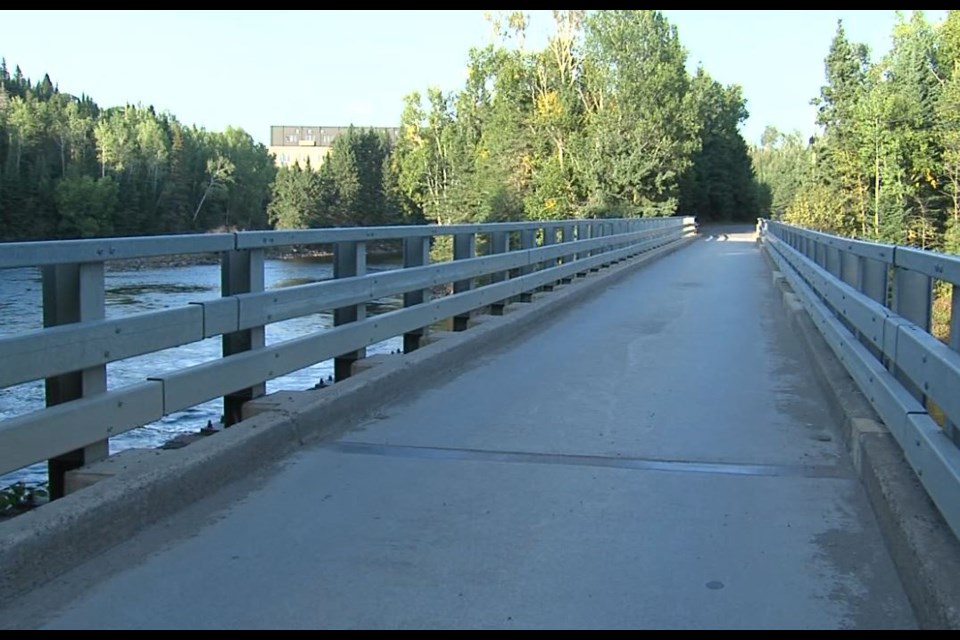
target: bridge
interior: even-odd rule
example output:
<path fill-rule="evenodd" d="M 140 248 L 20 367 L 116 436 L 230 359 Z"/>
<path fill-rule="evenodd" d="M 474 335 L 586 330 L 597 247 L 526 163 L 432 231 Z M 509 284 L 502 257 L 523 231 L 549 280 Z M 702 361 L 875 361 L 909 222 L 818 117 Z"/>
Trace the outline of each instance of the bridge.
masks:
<path fill-rule="evenodd" d="M 43 329 L 0 338 L 0 388 L 45 379 L 47 407 L 0 422 L 0 474 L 48 460 L 52 502 L 0 523 L 0 628 L 953 628 L 960 626 L 960 437 L 960 312 L 950 315 L 949 345 L 933 338 L 934 292 L 960 283 L 960 261 L 938 254 L 837 238 L 773 222 L 697 231 L 691 218 L 265 232 L 0 245 L 0 268 L 34 266 L 43 271 Z M 104 265 L 110 261 L 178 253 L 215 253 L 221 262 L 222 295 L 177 308 L 110 319 L 104 312 Z M 111 437 L 220 396 L 226 427 L 181 449 L 108 452 Z M 222 357 L 116 388 L 108 383 L 108 363 L 212 337 L 223 337 Z M 264 289 L 264 252 L 292 245 L 321 245 L 334 252 L 334 279 L 281 289 Z M 264 381 L 333 358 L 335 382 L 316 389 L 265 392 Z M 269 345 L 263 329 L 272 322 L 333 310 L 334 328 Z M 367 272 L 366 247 L 385 242 L 403 243 L 403 269 Z M 367 357 L 366 346 L 403 335 L 403 354 Z M 374 315 L 368 305 L 389 296 L 402 296 L 403 307 Z M 447 242 L 449 259 L 431 263 L 430 248 Z"/>

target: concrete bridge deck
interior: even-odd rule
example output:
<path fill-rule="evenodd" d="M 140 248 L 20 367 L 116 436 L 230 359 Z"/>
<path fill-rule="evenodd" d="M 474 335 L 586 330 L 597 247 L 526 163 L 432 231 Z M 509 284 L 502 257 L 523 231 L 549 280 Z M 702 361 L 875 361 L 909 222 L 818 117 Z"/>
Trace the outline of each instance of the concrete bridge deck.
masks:
<path fill-rule="evenodd" d="M 458 376 L 401 404 L 394 404 L 343 437 L 303 449 L 257 477 L 213 495 L 35 592 L 7 611 L 4 625 L 61 628 L 838 628 L 911 628 L 917 625 L 867 500 L 833 425 L 806 353 L 789 331 L 769 270 L 748 233 L 695 243 L 630 275 L 585 304 L 562 314 L 535 336 L 465 364 Z"/>

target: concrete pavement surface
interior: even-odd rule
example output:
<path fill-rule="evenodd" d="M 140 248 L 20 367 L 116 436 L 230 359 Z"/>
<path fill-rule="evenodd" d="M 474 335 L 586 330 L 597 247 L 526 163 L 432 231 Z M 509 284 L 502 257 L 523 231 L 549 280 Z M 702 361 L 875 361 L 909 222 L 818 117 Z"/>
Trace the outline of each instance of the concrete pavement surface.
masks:
<path fill-rule="evenodd" d="M 767 268 L 749 232 L 711 235 L 612 284 L 589 302 L 560 315 L 522 342 L 494 348 L 440 385 L 386 408 L 339 439 L 312 445 L 244 482 L 211 496 L 7 607 L 2 627 L 72 628 L 914 628 L 915 620 L 867 502 L 799 342 L 790 334 Z"/>

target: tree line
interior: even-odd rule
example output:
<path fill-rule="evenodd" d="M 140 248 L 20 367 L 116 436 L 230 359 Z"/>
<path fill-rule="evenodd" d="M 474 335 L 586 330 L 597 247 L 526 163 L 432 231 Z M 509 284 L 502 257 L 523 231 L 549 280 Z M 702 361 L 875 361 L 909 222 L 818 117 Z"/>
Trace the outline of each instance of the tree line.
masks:
<path fill-rule="evenodd" d="M 425 219 L 443 223 L 584 217 L 697 215 L 704 219 L 749 219 L 760 212 L 748 149 L 737 128 L 748 115 L 739 86 L 722 86 L 701 69 L 692 77 L 686 70 L 686 55 L 677 31 L 659 11 L 613 10 L 595 12 L 554 10 L 554 30 L 543 50 L 526 50 L 527 16 L 519 12 L 489 16 L 499 42 L 469 51 L 466 86 L 448 94 L 435 89 L 410 94 L 405 100 L 400 133 L 391 162 L 399 189 Z"/>
<path fill-rule="evenodd" d="M 931 24 L 919 10 L 908 16 L 901 15 L 893 29 L 891 51 L 874 62 L 867 47 L 849 40 L 840 22 L 825 60 L 826 83 L 813 101 L 817 108 L 818 133 L 808 141 L 798 133 L 783 133 L 768 127 L 759 145 L 751 150 L 756 173 L 772 216 L 803 226 L 854 237 L 960 253 L 960 13 L 951 10 L 941 24 Z"/>
<path fill-rule="evenodd" d="M 238 128 L 215 133 L 181 124 L 173 115 L 138 105 L 100 109 L 90 97 L 62 94 L 47 75 L 35 85 L 3 64 L 0 76 L 0 235 L 4 239 L 60 238 L 201 231 L 216 228 L 291 228 L 432 222 L 447 223 L 597 217 L 695 215 L 702 220 L 751 220 L 761 214 L 766 192 L 755 180 L 750 151 L 738 129 L 748 115 L 740 86 L 719 84 L 703 68 L 689 74 L 678 31 L 658 10 L 553 11 L 553 34 L 541 50 L 526 48 L 527 16 L 519 11 L 488 16 L 496 36 L 490 45 L 469 49 L 467 78 L 462 89 L 446 92 L 433 88 L 406 96 L 397 138 L 354 127 L 338 137 L 321 167 L 295 165 L 276 169 L 267 149 Z"/>
<path fill-rule="evenodd" d="M 74 96 L 60 91 L 47 75 L 34 85 L 17 66 L 11 75 L 4 59 L 0 63 L 0 240 L 19 240 L 172 233 L 223 228 L 267 228 L 266 210 L 276 172 L 272 157 L 243 130 L 231 128 L 219 133 L 184 125 L 169 113 L 158 113 L 151 107 L 129 105 L 102 109 L 88 95 Z"/>
<path fill-rule="evenodd" d="M 370 131 L 339 138 L 318 172 L 297 165 L 278 171 L 270 220 L 278 226 L 305 227 L 329 224 L 427 222 L 439 224 L 594 217 L 696 215 L 703 220 L 752 220 L 760 213 L 760 200 L 748 148 L 738 129 L 748 115 L 740 86 L 722 86 L 701 69 L 691 76 L 686 70 L 686 54 L 676 30 L 659 11 L 553 11 L 554 30 L 543 50 L 525 48 L 528 19 L 521 11 L 488 16 L 497 35 L 495 43 L 468 51 L 467 79 L 462 90 L 447 92 L 432 88 L 406 96 L 396 141 Z"/>

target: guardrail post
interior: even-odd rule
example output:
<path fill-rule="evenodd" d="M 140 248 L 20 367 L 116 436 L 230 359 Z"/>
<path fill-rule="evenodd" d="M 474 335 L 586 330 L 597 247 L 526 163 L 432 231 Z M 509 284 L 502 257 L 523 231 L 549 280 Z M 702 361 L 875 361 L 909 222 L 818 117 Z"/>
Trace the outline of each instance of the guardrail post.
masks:
<path fill-rule="evenodd" d="M 585 240 L 590 238 L 590 222 L 577 222 L 577 233 L 576 237 L 577 241 Z M 576 254 L 575 259 L 580 260 L 588 257 L 592 254 L 588 251 L 581 251 Z M 585 270 L 576 273 L 576 277 L 585 277 L 589 270 Z"/>
<path fill-rule="evenodd" d="M 500 254 L 508 252 L 509 233 L 503 231 L 496 231 L 490 233 L 490 254 Z M 507 301 L 498 301 L 490 305 L 490 311 L 491 315 L 502 315 Z M 491 284 L 505 281 L 508 275 L 502 271 L 491 274 Z"/>
<path fill-rule="evenodd" d="M 613 236 L 616 234 L 615 222 L 604 222 L 602 225 L 602 235 L 606 237 Z M 615 248 L 614 240 L 611 239 L 609 245 L 605 247 L 602 251 L 607 253 L 612 252 Z M 612 260 L 607 263 L 607 265 L 617 262 L 617 260 Z"/>
<path fill-rule="evenodd" d="M 535 248 L 536 244 L 536 238 L 535 229 L 525 229 L 520 232 L 520 246 L 521 250 L 530 250 Z M 518 297 L 519 302 L 524 303 L 529 303 L 533 301 L 533 291 L 526 291 L 521 293 Z M 519 276 L 527 275 L 533 272 L 533 265 L 522 267 L 517 271 Z"/>
<path fill-rule="evenodd" d="M 403 267 L 407 268 L 427 265 L 430 261 L 429 257 L 430 237 L 412 237 L 404 239 L 403 248 Z M 420 347 L 421 340 L 426 333 L 426 326 L 404 333 L 403 340 L 403 353 L 411 353 Z M 403 297 L 404 307 L 408 307 L 423 303 L 429 299 L 429 289 L 420 289 L 404 293 Z"/>
<path fill-rule="evenodd" d="M 264 252 L 260 249 L 245 249 L 225 252 L 221 253 L 221 295 L 225 297 L 243 293 L 260 292 L 264 290 Z M 261 326 L 222 335 L 222 357 L 264 347 L 265 343 L 265 327 Z M 266 386 L 265 381 L 251 387 L 229 394 L 223 398 L 223 426 L 228 427 L 242 420 L 242 405 L 252 399 L 264 395 Z"/>
<path fill-rule="evenodd" d="M 617 222 L 611 223 L 610 230 L 610 234 L 615 236 L 623 234 L 625 231 L 625 226 L 623 221 L 619 221 Z M 623 239 L 618 239 L 611 248 L 612 251 L 623 247 L 627 244 L 621 240 Z M 618 262 L 625 260 L 625 257 L 621 257 L 616 260 Z"/>
<path fill-rule="evenodd" d="M 362 242 L 348 241 L 334 244 L 334 278 L 346 278 L 366 275 L 367 270 L 366 257 L 366 244 Z M 366 349 L 359 349 L 334 357 L 334 381 L 338 382 L 351 377 L 353 364 L 366 356 Z M 366 315 L 366 304 L 360 304 L 334 309 L 334 327 L 365 319 Z"/>
<path fill-rule="evenodd" d="M 570 243 L 574 241 L 574 234 L 575 228 L 573 223 L 565 223 L 561 229 L 561 243 Z M 566 264 L 574 260 L 576 255 L 568 254 L 559 259 L 561 263 Z M 560 279 L 560 284 L 568 284 L 572 282 L 572 276 L 567 276 Z"/>
<path fill-rule="evenodd" d="M 839 258 L 839 279 L 855 289 L 861 290 L 862 272 L 862 263 L 865 258 L 854 254 L 842 248 L 838 248 Z M 846 318 L 841 314 L 837 314 L 837 317 L 856 338 L 859 342 L 869 349 L 872 344 L 868 341 L 863 339 L 862 332 L 858 329 Z"/>
<path fill-rule="evenodd" d="M 838 278 L 842 278 L 842 259 L 840 249 L 833 244 L 837 241 L 831 241 L 830 244 L 825 246 L 826 256 L 826 269 L 833 275 Z"/>
<path fill-rule="evenodd" d="M 894 265 L 894 299 L 893 310 L 929 333 L 931 328 L 932 292 L 932 279 L 925 274 Z M 926 402 L 925 393 L 907 377 L 893 360 L 893 372 L 896 378 L 925 406 Z"/>
<path fill-rule="evenodd" d="M 840 279 L 852 287 L 860 290 L 861 286 L 863 262 L 866 258 L 844 251 L 840 251 Z"/>
<path fill-rule="evenodd" d="M 557 228 L 553 225 L 545 225 L 542 230 L 542 247 L 552 246 L 557 243 Z M 540 263 L 539 268 L 542 270 L 548 270 L 554 268 L 559 264 L 559 260 L 555 259 L 551 259 Z M 553 282 L 540 286 L 541 291 L 549 292 L 555 288 Z"/>
<path fill-rule="evenodd" d="M 858 256 L 851 254 L 844 254 L 844 280 L 866 296 L 887 308 L 888 287 L 888 264 L 863 256 Z M 863 334 L 859 330 L 855 333 L 862 345 L 880 361 L 884 361 L 882 350 L 872 343 L 862 339 Z"/>
<path fill-rule="evenodd" d="M 930 329 L 932 301 L 932 279 L 925 274 L 900 267 L 895 267 L 894 300 L 894 311 L 920 327 L 929 334 Z"/>
<path fill-rule="evenodd" d="M 867 258 L 860 258 L 863 259 L 860 291 L 875 301 L 889 308 L 888 299 L 888 289 L 889 269 L 887 264 L 879 261 Z"/>
<path fill-rule="evenodd" d="M 455 234 L 453 240 L 453 254 L 454 260 L 461 260 L 474 258 L 476 254 L 476 247 L 475 234 L 471 233 L 465 234 Z M 453 321 L 453 331 L 463 331 L 468 328 L 471 315 L 469 312 L 462 315 L 454 316 Z M 453 294 L 465 292 L 471 290 L 473 285 L 473 279 L 468 279 L 453 282 Z"/>
<path fill-rule="evenodd" d="M 950 348 L 956 352 L 960 352 L 960 285 L 953 284 L 951 288 L 951 315 L 949 341 Z M 957 446 L 960 446 L 960 429 L 957 424 L 947 420 L 945 424 L 945 432 Z"/>
<path fill-rule="evenodd" d="M 48 327 L 77 322 L 102 319 L 105 315 L 104 263 L 93 263 L 53 265 L 42 267 L 43 326 Z M 45 398 L 48 407 L 106 391 L 106 365 L 93 367 L 45 379 Z M 48 460 L 49 495 L 51 499 L 63 498 L 65 472 L 105 458 L 109 455 L 109 441 L 103 440 Z"/>
<path fill-rule="evenodd" d="M 594 221 L 590 223 L 590 238 L 597 238 L 603 236 L 604 226 L 602 222 Z M 600 247 L 590 251 L 588 255 L 592 257 L 600 254 L 604 252 L 604 248 Z M 590 268 L 590 272 L 598 272 L 600 269 L 600 265 L 596 265 Z"/>

